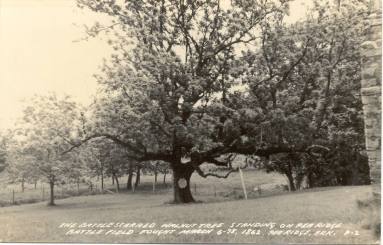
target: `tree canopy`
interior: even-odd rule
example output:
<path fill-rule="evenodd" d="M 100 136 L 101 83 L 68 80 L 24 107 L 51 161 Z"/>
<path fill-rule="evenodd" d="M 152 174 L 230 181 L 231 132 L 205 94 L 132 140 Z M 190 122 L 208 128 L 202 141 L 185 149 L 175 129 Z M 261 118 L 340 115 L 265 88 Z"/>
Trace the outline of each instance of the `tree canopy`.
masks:
<path fill-rule="evenodd" d="M 79 0 L 79 5 L 114 17 L 113 25 L 102 29 L 98 24 L 92 29 L 94 34 L 103 29 L 113 30 L 109 41 L 115 51 L 109 62 L 104 65 L 103 73 L 96 77 L 102 86 L 102 93 L 94 107 L 92 120 L 88 124 L 89 131 L 83 142 L 96 137 L 107 137 L 126 148 L 128 157 L 137 161 L 158 160 L 169 162 L 174 174 L 174 202 L 193 202 L 188 182 L 193 171 L 204 177 L 211 176 L 199 167 L 204 163 L 210 163 L 226 168 L 230 172 L 235 171 L 227 154 L 235 153 L 256 155 L 267 158 L 277 154 L 314 154 L 329 152 L 331 144 L 344 136 L 356 139 L 360 146 L 362 124 L 360 112 L 359 77 L 359 57 L 358 48 L 363 21 L 363 12 L 357 10 L 355 1 L 333 6 L 316 1 L 310 15 L 303 21 L 287 25 L 284 19 L 288 11 L 288 1 L 218 1 L 186 1 L 182 0 L 140 1 L 113 1 Z"/>

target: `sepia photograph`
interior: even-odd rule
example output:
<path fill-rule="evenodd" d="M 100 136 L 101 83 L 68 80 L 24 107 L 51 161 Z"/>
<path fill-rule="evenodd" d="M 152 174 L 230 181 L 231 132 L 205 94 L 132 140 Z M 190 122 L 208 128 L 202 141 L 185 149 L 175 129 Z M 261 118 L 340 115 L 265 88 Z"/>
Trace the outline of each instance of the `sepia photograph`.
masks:
<path fill-rule="evenodd" d="M 381 148 L 382 0 L 0 0 L 0 243 L 195 244 L 223 243 L 250 244 L 381 244 Z"/>

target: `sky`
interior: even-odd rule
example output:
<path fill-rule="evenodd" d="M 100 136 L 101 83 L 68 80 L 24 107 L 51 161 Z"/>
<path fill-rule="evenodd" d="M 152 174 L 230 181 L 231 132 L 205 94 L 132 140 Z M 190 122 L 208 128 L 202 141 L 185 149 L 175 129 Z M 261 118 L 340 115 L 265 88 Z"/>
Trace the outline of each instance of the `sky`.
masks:
<path fill-rule="evenodd" d="M 76 6 L 76 0 L 0 0 L 0 130 L 13 127 L 17 118 L 21 116 L 23 103 L 27 103 L 28 98 L 36 94 L 45 94 L 52 91 L 71 95 L 76 101 L 85 105 L 91 102 L 92 95 L 96 92 L 97 84 L 93 75 L 99 72 L 103 58 L 108 58 L 112 50 L 107 44 L 105 37 L 90 38 L 86 41 L 75 41 L 86 37 L 84 25 L 91 25 L 96 21 L 103 23 L 109 21 L 108 17 L 85 9 L 81 9 Z M 304 17 L 305 7 L 310 0 L 296 0 L 292 3 L 290 21 Z"/>

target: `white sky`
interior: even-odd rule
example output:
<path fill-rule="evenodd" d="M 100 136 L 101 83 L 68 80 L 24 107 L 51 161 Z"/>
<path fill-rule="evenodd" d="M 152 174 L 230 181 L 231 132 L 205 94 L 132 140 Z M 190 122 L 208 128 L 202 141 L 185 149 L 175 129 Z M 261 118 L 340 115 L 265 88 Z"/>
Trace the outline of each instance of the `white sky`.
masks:
<path fill-rule="evenodd" d="M 21 100 L 36 94 L 44 94 L 50 91 L 72 95 L 76 101 L 85 104 L 90 102 L 91 96 L 95 93 L 97 85 L 92 75 L 98 72 L 102 62 L 102 58 L 108 58 L 111 49 L 101 37 L 91 38 L 87 41 L 72 42 L 85 36 L 83 24 L 90 25 L 96 21 L 102 22 L 108 20 L 106 16 L 77 8 L 75 0 L 0 0 L 0 129 L 9 128 L 13 126 L 15 119 L 21 115 L 22 104 Z M 291 7 L 291 20 L 303 17 L 305 5 L 311 0 L 296 0 Z"/>

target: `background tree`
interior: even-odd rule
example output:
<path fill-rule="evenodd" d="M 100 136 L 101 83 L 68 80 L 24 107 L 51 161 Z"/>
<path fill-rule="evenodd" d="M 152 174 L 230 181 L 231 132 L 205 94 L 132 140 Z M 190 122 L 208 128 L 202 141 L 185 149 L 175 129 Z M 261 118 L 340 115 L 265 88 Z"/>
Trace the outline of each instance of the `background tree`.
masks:
<path fill-rule="evenodd" d="M 22 146 L 15 139 L 15 132 L 10 130 L 2 139 L 3 153 L 2 151 L 3 162 L 2 166 L 3 166 L 7 177 L 10 183 L 21 183 L 21 191 L 24 192 L 25 187 L 25 183 L 34 183 L 36 189 L 36 183 L 39 178 L 39 174 L 35 166 L 34 158 L 30 156 L 25 154 L 22 150 Z"/>
<path fill-rule="evenodd" d="M 78 128 L 79 122 L 78 123 L 79 113 L 76 105 L 68 96 L 58 97 L 55 93 L 44 96 L 35 96 L 29 100 L 27 105 L 24 110 L 23 116 L 19 124 L 17 141 L 20 146 L 20 150 L 22 155 L 27 157 L 28 162 L 33 162 L 33 165 L 39 173 L 41 178 L 48 182 L 50 187 L 50 198 L 49 205 L 54 205 L 54 187 L 56 182 L 68 175 L 78 167 L 78 163 L 74 162 L 77 153 L 75 149 L 72 153 L 63 154 L 64 152 L 78 136 L 79 132 Z M 22 164 L 29 168 L 29 164 Z"/>
<path fill-rule="evenodd" d="M 110 142 L 106 142 L 99 140 L 95 140 L 84 146 L 86 147 L 81 148 L 81 153 L 85 168 L 86 172 L 83 176 L 87 176 L 88 178 L 87 182 L 90 184 L 91 182 L 90 178 L 95 178 L 100 179 L 101 185 L 101 191 L 103 191 L 105 186 L 106 168 L 107 170 L 109 151 L 108 147 L 106 145 Z"/>
<path fill-rule="evenodd" d="M 7 165 L 7 153 L 9 149 L 9 144 L 10 136 L 5 132 L 0 131 L 0 172 L 4 171 L 6 169 Z"/>
<path fill-rule="evenodd" d="M 35 184 L 36 178 L 36 165 L 35 160 L 32 156 L 23 154 L 22 152 L 13 152 L 13 154 L 8 154 L 7 161 L 7 167 L 6 169 L 7 175 L 11 183 L 21 183 L 21 191 L 24 192 L 25 188 L 25 183 L 31 182 Z"/>
<path fill-rule="evenodd" d="M 310 152 L 293 152 L 275 155 L 267 165 L 268 170 L 275 170 L 287 175 L 291 189 L 295 190 L 299 186 L 304 176 L 308 177 L 309 186 L 344 184 L 354 184 L 369 183 L 365 173 L 368 166 L 363 152 L 364 146 L 364 137 L 361 99 L 360 94 L 360 58 L 359 49 L 362 39 L 364 14 L 362 5 L 352 1 L 333 6 L 315 1 L 315 5 L 306 19 L 289 26 L 284 23 L 282 17 L 264 23 L 262 28 L 260 49 L 247 52 L 244 57 L 245 63 L 242 77 L 249 86 L 250 103 L 236 103 L 236 106 L 250 105 L 253 110 L 262 111 L 263 119 L 259 124 L 254 126 L 251 138 L 259 140 L 254 143 L 265 146 L 286 144 L 300 148 L 315 145 L 325 146 L 330 152 L 325 157 L 311 154 Z"/>

